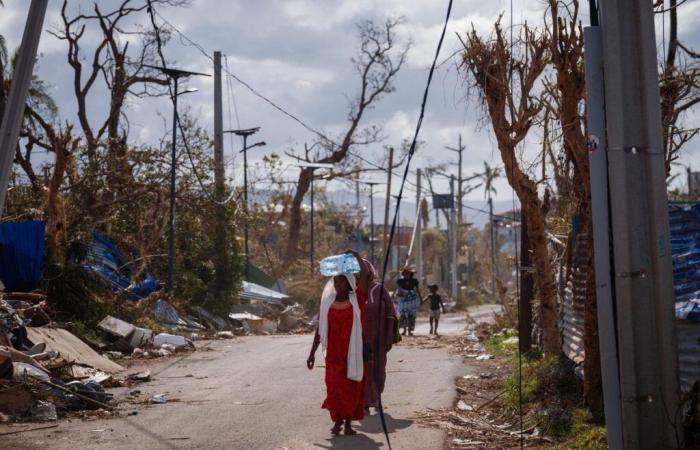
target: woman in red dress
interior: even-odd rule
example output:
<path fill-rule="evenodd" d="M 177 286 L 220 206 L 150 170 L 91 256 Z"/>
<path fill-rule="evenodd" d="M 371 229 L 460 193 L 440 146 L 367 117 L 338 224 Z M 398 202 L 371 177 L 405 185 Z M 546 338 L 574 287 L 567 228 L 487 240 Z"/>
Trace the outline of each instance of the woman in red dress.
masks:
<path fill-rule="evenodd" d="M 321 343 L 325 350 L 325 380 L 327 396 L 321 407 L 328 410 L 335 426 L 330 431 L 337 436 L 344 427 L 344 434 L 349 435 L 356 434 L 351 425 L 351 420 L 361 420 L 364 416 L 363 405 L 364 393 L 362 343 L 362 334 L 360 310 L 355 292 L 354 277 L 341 274 L 333 278 L 326 286 L 321 302 L 319 316 L 319 324 L 307 363 L 309 369 L 314 368 L 316 351 Z"/>

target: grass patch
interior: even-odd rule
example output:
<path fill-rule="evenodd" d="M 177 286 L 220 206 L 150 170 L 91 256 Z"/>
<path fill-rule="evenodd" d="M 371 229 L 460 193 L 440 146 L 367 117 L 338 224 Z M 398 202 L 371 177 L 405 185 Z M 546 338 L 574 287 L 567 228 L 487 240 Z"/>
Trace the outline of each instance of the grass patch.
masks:
<path fill-rule="evenodd" d="M 592 425 L 592 417 L 587 409 L 577 408 L 571 411 L 571 421 L 568 435 L 570 439 L 563 445 L 565 448 L 575 450 L 608 450 L 606 434 L 606 430 L 604 426 L 596 425 Z"/>
<path fill-rule="evenodd" d="M 520 383 L 517 354 L 514 352 L 511 364 L 512 369 L 509 374 L 504 383 L 504 401 L 507 412 L 513 414 L 518 413 L 521 397 L 524 405 L 534 400 L 541 387 L 542 376 L 550 367 L 556 363 L 556 358 L 550 357 L 541 357 L 537 358 L 523 357 L 522 362 L 522 380 Z"/>
<path fill-rule="evenodd" d="M 491 336 L 484 344 L 489 353 L 498 356 L 511 356 L 517 354 L 518 342 L 514 340 L 508 341 L 512 338 L 518 336 L 513 329 L 504 329 L 499 332 Z"/>

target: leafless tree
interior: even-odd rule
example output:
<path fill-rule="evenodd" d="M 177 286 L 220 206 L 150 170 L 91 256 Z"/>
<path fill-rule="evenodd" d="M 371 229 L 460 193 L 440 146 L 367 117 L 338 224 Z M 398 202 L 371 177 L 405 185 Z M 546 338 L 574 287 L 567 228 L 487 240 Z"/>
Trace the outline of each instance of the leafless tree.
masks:
<path fill-rule="evenodd" d="M 379 142 L 381 138 L 381 130 L 378 126 L 361 127 L 367 111 L 371 110 L 385 95 L 395 91 L 395 78 L 405 62 L 410 42 L 400 47 L 396 40 L 396 28 L 401 24 L 401 19 L 388 19 L 380 26 L 371 21 L 364 21 L 357 25 L 359 37 L 359 52 L 352 62 L 359 77 L 360 85 L 358 93 L 350 102 L 347 120 L 348 126 L 337 145 L 322 138 L 310 149 L 302 155 L 290 152 L 291 156 L 302 162 L 329 163 L 337 166 L 332 177 L 341 177 L 353 175 L 359 170 L 372 170 L 372 168 L 357 169 L 363 166 L 355 153 L 358 149 Z M 303 168 L 300 172 L 290 209 L 290 219 L 286 256 L 287 262 L 297 258 L 301 226 L 301 207 L 303 199 L 310 187 L 315 172 L 309 168 Z M 384 163 L 380 161 L 376 164 L 381 167 Z"/>

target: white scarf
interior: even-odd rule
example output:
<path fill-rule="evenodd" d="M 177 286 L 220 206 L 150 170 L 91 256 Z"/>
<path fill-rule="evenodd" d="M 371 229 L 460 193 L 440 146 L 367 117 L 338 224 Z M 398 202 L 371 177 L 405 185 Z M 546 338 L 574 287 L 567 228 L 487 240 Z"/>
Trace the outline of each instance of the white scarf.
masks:
<path fill-rule="evenodd" d="M 362 330 L 360 310 L 355 291 L 355 280 L 352 275 L 342 274 L 348 280 L 350 287 L 349 298 L 353 311 L 353 321 L 347 357 L 347 378 L 358 382 L 362 380 L 364 371 Z M 319 333 L 324 352 L 327 346 L 328 338 L 328 314 L 331 306 L 335 300 L 336 292 L 332 277 L 325 286 L 321 299 L 319 319 Z"/>

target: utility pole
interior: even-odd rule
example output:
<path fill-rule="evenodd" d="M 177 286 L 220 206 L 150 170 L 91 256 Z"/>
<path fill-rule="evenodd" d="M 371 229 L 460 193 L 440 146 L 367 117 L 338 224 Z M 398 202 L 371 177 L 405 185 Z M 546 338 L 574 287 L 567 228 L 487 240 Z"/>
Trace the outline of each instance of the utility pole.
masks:
<path fill-rule="evenodd" d="M 673 299 L 673 289 L 667 193 L 666 189 L 654 20 L 652 4 L 646 0 L 618 0 L 600 2 L 605 84 L 605 105 L 611 228 L 613 256 L 613 275 L 617 326 L 617 339 L 624 448 L 636 449 L 683 448 L 683 430 L 679 412 L 681 408 Z"/>
<path fill-rule="evenodd" d="M 369 186 L 370 192 L 369 196 L 370 198 L 370 254 L 369 258 L 371 263 L 376 266 L 375 254 L 375 236 L 374 213 L 374 201 L 373 197 L 374 193 L 374 186 L 381 183 L 376 182 L 366 181 L 360 181 L 364 184 Z"/>
<path fill-rule="evenodd" d="M 390 196 L 396 201 L 397 206 L 396 211 L 397 219 L 396 224 L 397 222 L 397 227 L 395 236 L 395 240 L 397 265 L 399 269 L 402 267 L 401 258 L 401 238 L 402 234 L 401 232 L 400 197 L 397 195 Z"/>
<path fill-rule="evenodd" d="M 586 104 L 588 130 L 590 134 L 588 138 L 591 196 L 592 225 L 599 343 L 604 403 L 604 410 L 608 445 L 611 450 L 623 449 L 620 385 L 618 363 L 616 326 L 612 291 L 609 222 L 608 164 L 607 157 L 602 38 L 595 3 L 591 3 L 591 26 L 584 28 Z"/>
<path fill-rule="evenodd" d="M 175 237 L 175 222 L 176 190 L 177 156 L 176 148 L 177 140 L 177 133 L 179 126 L 179 119 L 177 107 L 178 96 L 191 92 L 195 92 L 197 89 L 186 90 L 179 93 L 179 79 L 194 76 L 205 76 L 209 77 L 211 75 L 165 67 L 145 65 L 145 67 L 149 67 L 160 71 L 172 81 L 173 87 L 171 92 L 173 105 L 173 115 L 171 151 L 170 186 L 169 224 L 168 241 L 168 276 L 166 290 L 171 293 L 173 289 L 174 279 Z"/>
<path fill-rule="evenodd" d="M 12 82 L 6 105 L 0 125 L 0 218 L 3 214 L 7 189 L 12 171 L 16 147 L 18 143 L 21 121 L 23 116 L 39 43 L 48 0 L 31 0 L 28 16 L 23 35 L 18 58 L 13 74 Z"/>
<path fill-rule="evenodd" d="M 389 213 L 391 205 L 391 189 L 392 173 L 394 149 L 391 146 L 389 149 L 389 156 L 387 174 L 387 184 L 385 208 L 384 221 L 384 227 L 382 236 L 383 260 L 385 260 L 387 254 L 391 251 L 387 245 L 388 241 L 388 231 Z M 382 276 L 386 275 L 383 272 Z"/>
<path fill-rule="evenodd" d="M 215 198 L 223 203 L 226 194 L 223 149 L 223 121 L 221 51 L 214 51 L 214 162 Z M 229 269 L 229 258 L 226 250 L 228 246 L 226 205 L 216 205 L 217 210 L 215 215 L 214 244 L 217 253 L 213 256 L 216 277 L 214 297 L 218 298 L 222 296 L 229 283 L 231 276 Z"/>
<path fill-rule="evenodd" d="M 491 256 L 491 278 L 492 300 L 494 304 L 498 302 L 498 296 L 496 290 L 497 267 L 496 260 L 496 244 L 494 224 L 493 204 L 492 197 L 489 195 L 488 201 L 489 207 L 490 240 Z"/>
<path fill-rule="evenodd" d="M 250 266 L 249 251 L 249 222 L 250 218 L 249 213 L 248 188 L 248 183 L 247 174 L 248 170 L 247 157 L 247 151 L 252 148 L 259 146 L 263 146 L 267 145 L 264 141 L 258 142 L 249 147 L 247 144 L 247 138 L 260 130 L 260 126 L 255 128 L 223 131 L 225 133 L 232 133 L 243 138 L 243 148 L 239 153 L 243 153 L 244 161 L 244 202 L 245 206 L 244 235 L 245 271 L 245 280 L 249 282 L 250 273 L 249 264 Z"/>
<path fill-rule="evenodd" d="M 457 188 L 457 207 L 458 223 L 460 226 L 463 222 L 463 198 L 464 194 L 463 183 L 464 182 L 462 170 L 463 160 L 463 153 L 465 149 L 462 143 L 462 137 L 460 132 L 458 142 L 458 148 L 453 148 L 445 145 L 445 148 L 458 154 L 458 165 Z"/>
<path fill-rule="evenodd" d="M 419 167 L 416 176 L 417 193 L 416 200 L 416 212 L 417 216 L 416 223 L 416 239 L 415 243 L 416 247 L 415 251 L 415 255 L 417 270 L 417 278 L 421 284 L 424 280 L 422 241 L 422 232 L 421 203 L 422 191 L 421 187 L 422 183 L 422 171 Z"/>
<path fill-rule="evenodd" d="M 458 296 L 457 283 L 457 231 L 456 210 L 454 206 L 455 192 L 455 179 L 454 175 L 451 175 L 450 180 L 450 188 L 452 203 L 452 207 L 450 210 L 450 228 L 449 232 L 450 240 L 450 269 L 451 275 L 450 279 L 451 287 L 451 295 L 453 300 L 456 301 Z"/>

